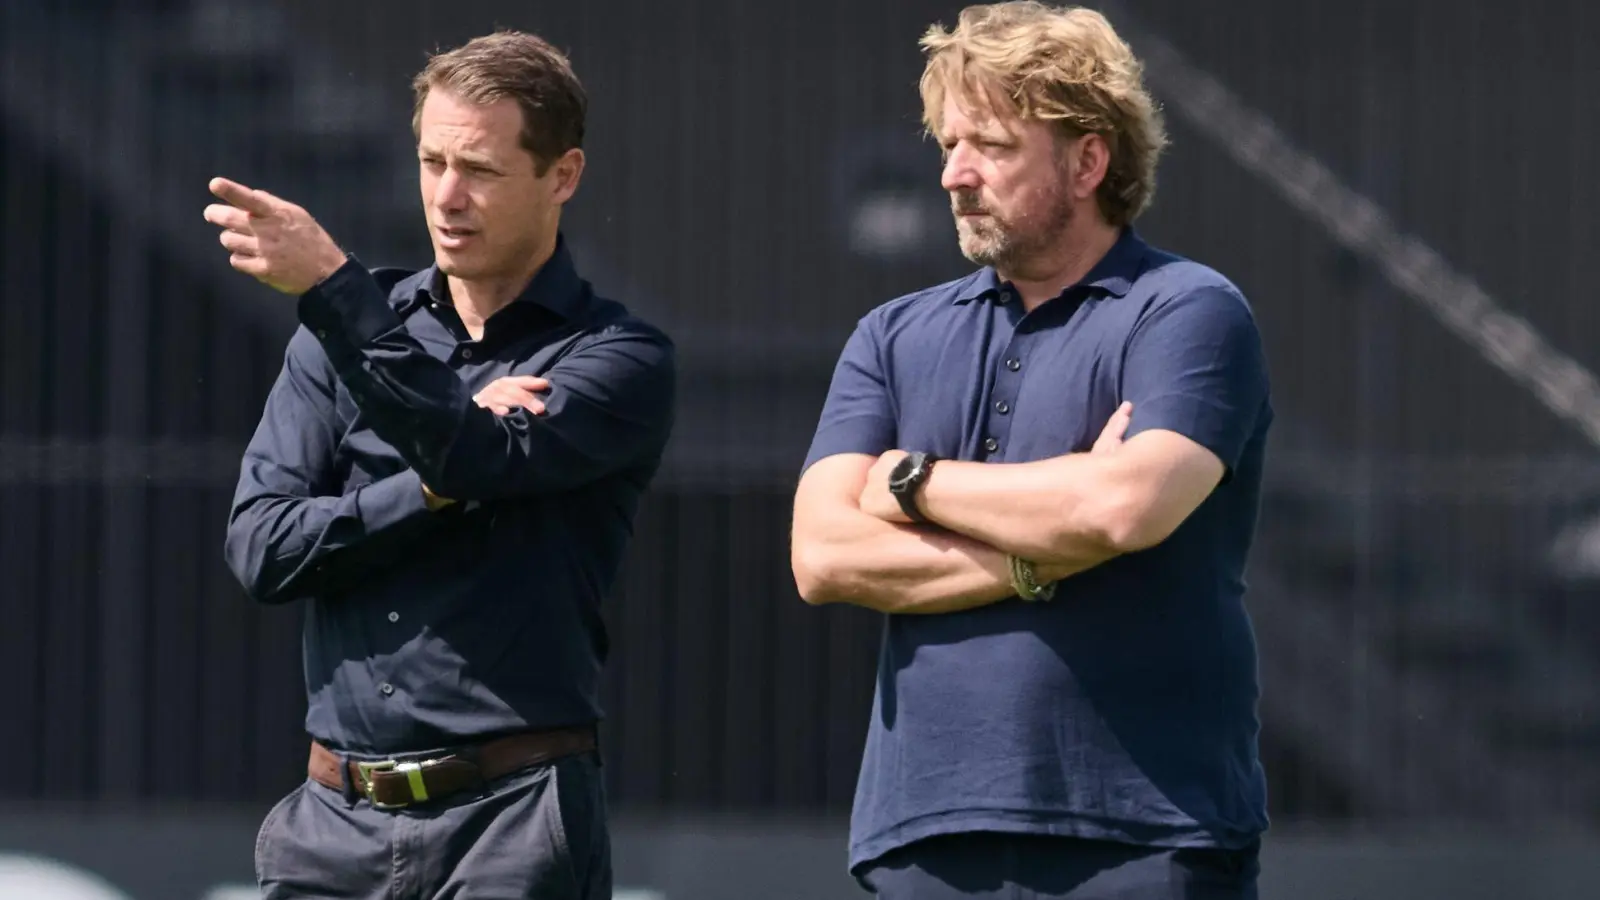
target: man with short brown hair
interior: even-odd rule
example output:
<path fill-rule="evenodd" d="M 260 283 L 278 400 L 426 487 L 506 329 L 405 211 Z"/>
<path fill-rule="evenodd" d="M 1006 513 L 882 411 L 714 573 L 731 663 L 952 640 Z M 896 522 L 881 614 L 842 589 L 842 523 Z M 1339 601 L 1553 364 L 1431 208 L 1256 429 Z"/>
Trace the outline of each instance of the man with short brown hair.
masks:
<path fill-rule="evenodd" d="M 223 202 L 206 208 L 234 267 L 297 299 L 300 322 L 244 460 L 227 531 L 226 560 L 251 597 L 261 603 L 307 602 L 304 645 L 311 750 L 307 780 L 267 813 L 256 847 L 257 875 L 266 898 L 432 896 L 611 897 L 610 845 L 597 744 L 599 678 L 608 646 L 598 606 L 615 579 L 639 501 L 658 469 L 674 417 L 675 357 L 666 335 L 595 293 L 577 272 L 560 231 L 560 216 L 583 174 L 584 92 L 563 55 L 536 36 L 504 31 L 434 57 L 417 79 L 416 132 L 422 198 L 435 261 L 423 271 L 369 270 L 344 252 L 304 209 L 262 191 L 217 178 L 211 189 Z"/>

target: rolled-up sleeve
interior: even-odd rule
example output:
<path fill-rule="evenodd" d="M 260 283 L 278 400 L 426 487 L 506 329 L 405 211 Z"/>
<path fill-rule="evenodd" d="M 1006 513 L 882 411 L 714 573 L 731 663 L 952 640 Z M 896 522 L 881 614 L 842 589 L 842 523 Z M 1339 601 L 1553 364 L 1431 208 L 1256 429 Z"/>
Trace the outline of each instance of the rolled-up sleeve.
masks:
<path fill-rule="evenodd" d="M 245 452 L 229 516 L 225 545 L 225 561 L 248 595 L 259 602 L 278 603 L 340 589 L 393 562 L 426 527 L 429 519 L 418 475 L 407 470 L 343 494 L 332 480 L 338 436 L 333 375 L 316 341 L 302 329 L 291 339 L 282 369 L 266 401 L 261 420 Z"/>
<path fill-rule="evenodd" d="M 534 373 L 551 381 L 544 414 L 536 416 L 520 410 L 504 417 L 477 406 L 467 386 L 447 364 L 429 355 L 409 333 L 372 276 L 353 259 L 325 282 L 300 298 L 300 319 L 316 334 L 339 378 L 378 436 L 394 448 L 434 493 L 460 501 L 488 501 L 511 496 L 569 491 L 617 471 L 657 462 L 670 435 L 675 413 L 676 375 L 674 347 L 664 333 L 627 316 L 597 327 L 547 371 Z"/>
<path fill-rule="evenodd" d="M 859 321 L 838 358 L 825 401 L 802 470 L 829 456 L 848 453 L 879 455 L 895 447 L 897 431 L 894 410 L 881 359 L 876 317 L 868 316 Z"/>
<path fill-rule="evenodd" d="M 1123 399 L 1134 404 L 1127 438 L 1151 429 L 1169 430 L 1193 440 L 1213 453 L 1232 474 L 1269 400 L 1268 372 L 1260 334 L 1247 302 L 1235 291 L 1221 287 L 1208 287 L 1185 292 L 1160 302 L 1148 311 L 1131 336 L 1124 367 Z"/>

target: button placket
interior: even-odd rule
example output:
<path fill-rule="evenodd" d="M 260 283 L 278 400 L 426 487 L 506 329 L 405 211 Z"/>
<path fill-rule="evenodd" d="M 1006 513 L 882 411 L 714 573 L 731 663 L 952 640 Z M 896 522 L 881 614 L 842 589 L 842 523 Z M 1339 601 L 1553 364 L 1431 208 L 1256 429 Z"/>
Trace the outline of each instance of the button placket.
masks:
<path fill-rule="evenodd" d="M 1024 354 L 1021 344 L 1022 335 L 1014 335 L 1002 356 L 989 405 L 989 414 L 986 418 L 986 430 L 981 446 L 986 458 L 1000 455 L 1008 440 L 1015 400 L 1020 383 L 1020 374 Z"/>

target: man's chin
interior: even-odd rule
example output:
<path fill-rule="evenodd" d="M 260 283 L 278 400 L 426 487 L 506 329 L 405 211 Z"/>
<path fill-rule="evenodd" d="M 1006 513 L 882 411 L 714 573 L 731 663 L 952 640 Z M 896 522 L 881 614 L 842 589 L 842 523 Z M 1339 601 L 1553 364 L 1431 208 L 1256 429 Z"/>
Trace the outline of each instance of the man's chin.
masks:
<path fill-rule="evenodd" d="M 465 279 L 471 278 L 477 271 L 478 267 L 473 264 L 472 260 L 457 252 L 453 252 L 435 248 L 435 266 L 442 273 L 450 277 Z"/>
<path fill-rule="evenodd" d="M 957 228 L 958 246 L 964 256 L 969 260 L 979 265 L 991 265 L 1000 255 L 1005 242 L 990 228 L 976 226 L 972 223 L 958 219 Z"/>
<path fill-rule="evenodd" d="M 959 246 L 963 256 L 973 263 L 980 266 L 994 266 L 1002 257 L 1001 248 L 996 242 L 978 239 L 965 238 L 959 241 Z"/>

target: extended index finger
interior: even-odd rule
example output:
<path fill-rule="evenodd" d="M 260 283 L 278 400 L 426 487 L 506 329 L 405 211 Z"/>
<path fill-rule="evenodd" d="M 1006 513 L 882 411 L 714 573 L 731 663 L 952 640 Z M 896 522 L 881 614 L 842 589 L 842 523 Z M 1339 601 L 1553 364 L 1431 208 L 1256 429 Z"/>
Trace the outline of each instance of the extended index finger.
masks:
<path fill-rule="evenodd" d="M 1131 422 L 1132 402 L 1123 402 L 1109 419 L 1096 440 L 1093 449 L 1098 450 L 1110 450 L 1120 445 Z"/>
<path fill-rule="evenodd" d="M 214 225 L 243 233 L 249 233 L 250 228 L 249 215 L 246 211 L 230 205 L 218 203 L 206 205 L 203 215 L 206 221 Z"/>
<path fill-rule="evenodd" d="M 1130 424 L 1133 405 L 1130 401 L 1124 401 L 1117 409 L 1108 421 L 1104 431 L 1108 433 L 1115 433 L 1119 440 Z"/>
<path fill-rule="evenodd" d="M 254 190 L 225 178 L 218 177 L 211 180 L 209 187 L 213 194 L 231 205 L 244 210 L 254 215 L 269 216 L 275 211 L 269 197 L 262 192 Z"/>

